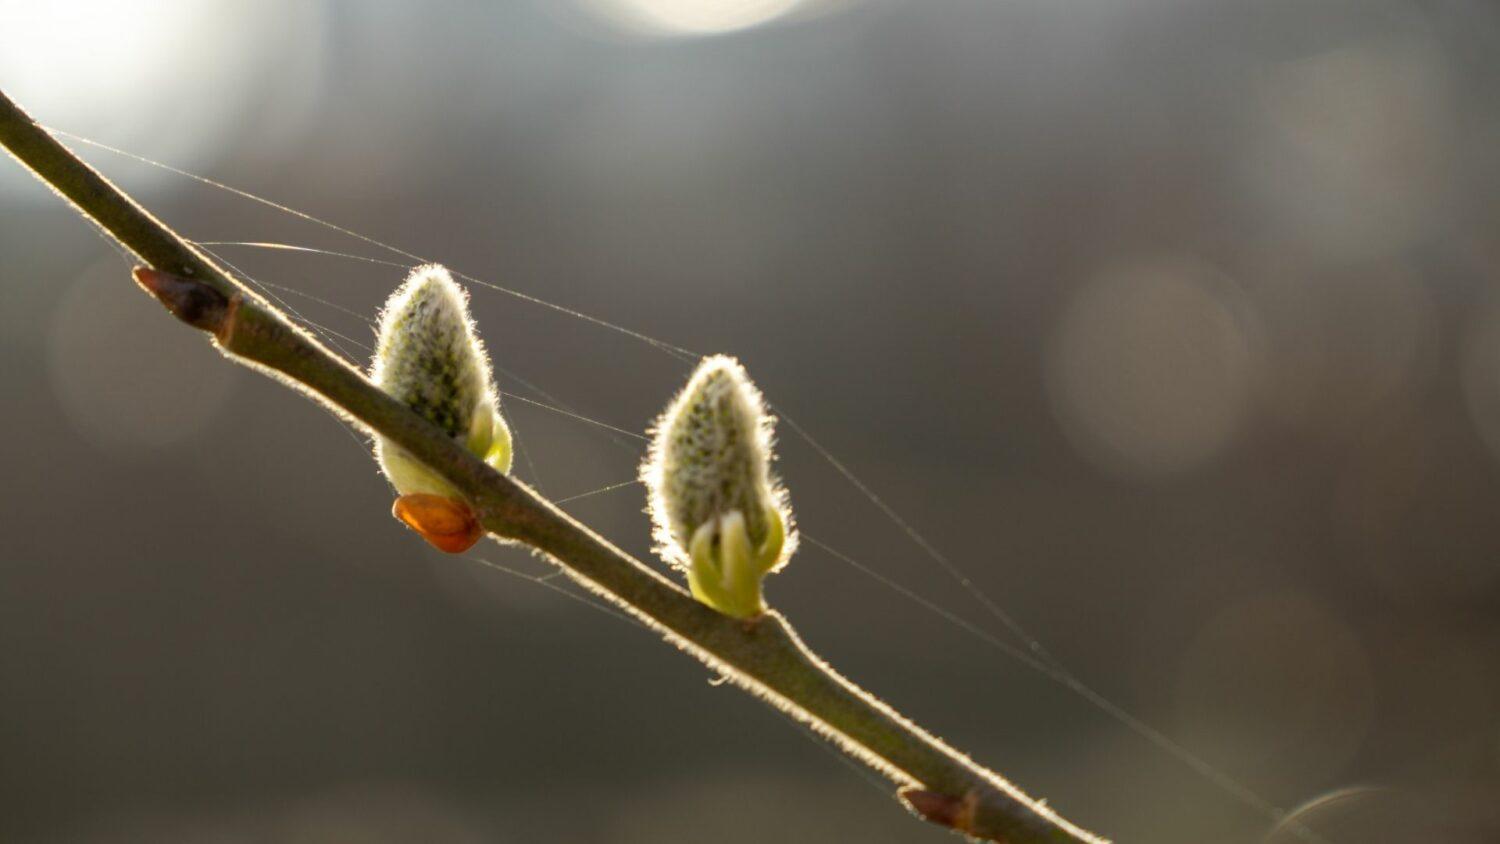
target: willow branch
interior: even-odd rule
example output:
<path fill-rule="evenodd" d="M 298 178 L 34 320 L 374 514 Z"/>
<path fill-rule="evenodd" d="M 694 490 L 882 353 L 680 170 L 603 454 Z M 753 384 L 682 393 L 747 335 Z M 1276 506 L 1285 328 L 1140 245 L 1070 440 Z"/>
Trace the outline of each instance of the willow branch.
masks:
<path fill-rule="evenodd" d="M 136 270 L 136 280 L 181 320 L 208 333 L 232 360 L 265 371 L 397 445 L 451 483 L 467 497 L 484 527 L 497 538 L 524 543 L 542 552 L 577 581 L 641 619 L 666 640 L 792 718 L 810 725 L 848 754 L 894 782 L 901 803 L 922 818 L 979 839 L 1012 844 L 1099 842 L 985 767 L 980 766 L 849 681 L 813 654 L 781 615 L 771 612 L 749 622 L 732 619 L 700 604 L 678 586 L 619 549 L 520 482 L 492 470 L 448 436 L 385 393 L 88 166 L 0 92 L 0 142 L 35 175 L 140 258 L 147 267 Z"/>

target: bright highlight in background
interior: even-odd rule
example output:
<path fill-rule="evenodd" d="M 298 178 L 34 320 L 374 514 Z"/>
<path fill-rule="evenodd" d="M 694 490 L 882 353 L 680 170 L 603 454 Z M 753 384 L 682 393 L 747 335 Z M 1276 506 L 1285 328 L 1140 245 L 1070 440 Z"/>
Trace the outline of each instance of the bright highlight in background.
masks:
<path fill-rule="evenodd" d="M 168 83 L 171 75 L 182 73 L 187 65 L 212 64 L 214 55 L 202 52 L 193 36 L 215 17 L 214 6 L 189 0 L 157 0 L 147 5 L 106 1 L 37 3 L 26 0 L 0 0 L 0 20 L 5 21 L 6 47 L 0 54 L 0 76 L 19 99 L 53 123 L 70 124 L 97 116 L 100 110 L 125 112 Z"/>
<path fill-rule="evenodd" d="M 0 78 L 7 92 L 45 125 L 136 150 L 192 170 L 223 151 L 232 140 L 252 137 L 263 145 L 315 103 L 319 87 L 316 52 L 323 17 L 316 4 L 277 0 L 221 0 L 153 0 L 148 3 L 81 0 L 62 2 L 0 0 L 0 30 L 5 40 L 0 52 Z M 248 99 L 258 91 L 278 92 L 247 126 Z M 24 177 L 8 169 L 0 179 Z"/>
<path fill-rule="evenodd" d="M 589 0 L 589 5 L 614 21 L 631 28 L 658 35 L 710 35 L 727 33 L 755 27 L 782 17 L 800 5 L 802 0 Z"/>

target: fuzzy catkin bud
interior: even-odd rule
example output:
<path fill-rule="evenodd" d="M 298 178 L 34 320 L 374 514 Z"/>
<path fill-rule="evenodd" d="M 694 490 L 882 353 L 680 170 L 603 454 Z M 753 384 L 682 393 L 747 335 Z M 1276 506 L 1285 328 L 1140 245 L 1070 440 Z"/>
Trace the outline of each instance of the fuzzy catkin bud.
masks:
<path fill-rule="evenodd" d="M 377 386 L 446 432 L 500 472 L 508 472 L 511 464 L 511 439 L 509 429 L 499 411 L 489 360 L 469 318 L 467 294 L 440 265 L 418 266 L 388 300 L 380 317 L 377 348 L 369 377 Z M 377 439 L 377 457 L 385 474 L 401 494 L 427 494 L 453 497 L 457 494 L 448 483 L 385 439 Z"/>
<path fill-rule="evenodd" d="M 784 565 L 796 545 L 786 496 L 770 472 L 772 424 L 758 392 L 737 360 L 722 355 L 704 359 L 690 380 L 656 423 L 652 447 L 642 470 L 659 551 L 667 561 L 687 571 L 689 586 L 700 601 L 735 617 L 752 617 L 765 609 L 760 580 Z"/>

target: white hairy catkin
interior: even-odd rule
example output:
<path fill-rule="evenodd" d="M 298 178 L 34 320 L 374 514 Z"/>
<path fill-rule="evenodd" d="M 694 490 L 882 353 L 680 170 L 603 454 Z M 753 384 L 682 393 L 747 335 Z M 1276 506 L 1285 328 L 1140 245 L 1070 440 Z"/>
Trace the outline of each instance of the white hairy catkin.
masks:
<path fill-rule="evenodd" d="M 688 568 L 693 535 L 706 523 L 734 512 L 742 514 L 750 542 L 756 547 L 763 546 L 771 530 L 769 519 L 780 515 L 787 536 L 769 572 L 781 568 L 795 549 L 796 539 L 786 493 L 772 473 L 773 418 L 765 411 L 762 397 L 736 359 L 721 355 L 704 358 L 685 388 L 671 402 L 654 426 L 652 446 L 640 474 L 649 492 L 649 508 L 659 553 L 674 566 Z"/>
<path fill-rule="evenodd" d="M 509 472 L 511 455 L 509 430 L 501 416 L 489 359 L 469 317 L 467 293 L 438 264 L 417 267 L 387 301 L 379 320 L 378 343 L 369 378 L 379 387 L 449 434 L 501 472 Z M 377 439 L 377 457 L 384 472 L 400 493 L 454 494 L 449 484 L 383 439 Z"/>

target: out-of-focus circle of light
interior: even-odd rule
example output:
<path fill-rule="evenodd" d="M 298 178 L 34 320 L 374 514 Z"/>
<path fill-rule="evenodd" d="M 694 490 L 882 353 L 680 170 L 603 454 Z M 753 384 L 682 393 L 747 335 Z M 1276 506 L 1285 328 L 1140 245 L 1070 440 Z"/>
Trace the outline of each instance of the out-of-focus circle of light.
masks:
<path fill-rule="evenodd" d="M 0 81 L 7 93 L 44 125 L 130 149 L 148 140 L 151 156 L 191 169 L 233 136 L 244 132 L 245 98 L 258 88 L 275 88 L 282 92 L 274 102 L 278 118 L 304 106 L 317 87 L 310 78 L 308 39 L 321 30 L 316 5 L 238 0 L 153 0 L 149 3 L 80 0 L 47 2 L 0 0 L 0 23 L 5 43 L 0 52 Z M 256 137 L 268 126 L 268 114 L 257 114 Z"/>
<path fill-rule="evenodd" d="M 1238 288 L 1211 268 L 1188 259 L 1170 259 L 1147 264 L 1109 268 L 1077 292 L 1053 335 L 1047 351 L 1047 383 L 1056 418 L 1080 452 L 1100 466 L 1126 476 L 1151 479 L 1192 469 L 1224 450 L 1248 418 L 1259 353 L 1248 305 Z"/>
<path fill-rule="evenodd" d="M 1181 661 L 1174 693 L 1178 732 L 1188 746 L 1200 749 L 1207 762 L 1297 787 L 1316 782 L 1337 770 L 1359 750 L 1373 722 L 1374 680 L 1366 650 L 1351 627 L 1301 593 L 1284 592 L 1253 596 L 1221 611 L 1194 638 Z"/>
<path fill-rule="evenodd" d="M 1448 171 L 1453 118 L 1448 106 L 1446 64 L 1442 51 L 1422 39 L 1376 40 L 1277 65 L 1262 73 L 1256 87 L 1261 131 L 1251 145 L 1251 189 L 1264 193 L 1271 205 L 1271 218 L 1286 228 L 1287 236 L 1335 257 L 1388 254 L 1415 240 L 1439 218 Z"/>
<path fill-rule="evenodd" d="M 612 22 L 636 31 L 660 36 L 706 36 L 740 31 L 765 24 L 784 16 L 800 5 L 803 0 L 585 0 L 587 6 Z"/>
<path fill-rule="evenodd" d="M 189 66 L 212 60 L 189 49 L 190 37 L 210 8 L 207 4 L 181 0 L 156 0 L 147 6 L 106 0 L 39 3 L 28 0 L 0 0 L 0 17 L 7 29 L 6 47 L 0 58 L 6 85 L 36 108 L 46 107 L 54 119 L 80 119 L 108 103 L 128 102 L 141 96 L 142 91 L 163 83 L 170 74 L 184 73 Z"/>

